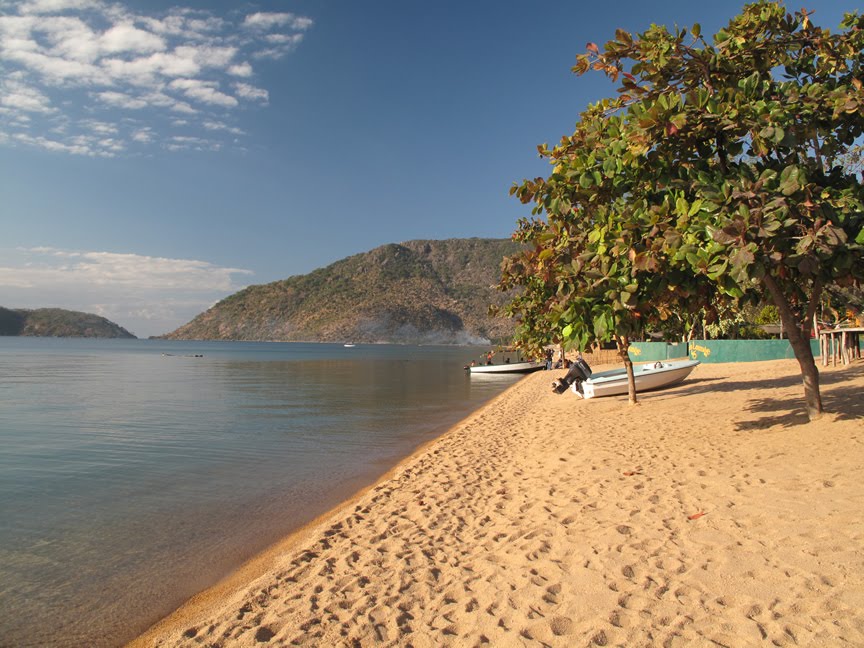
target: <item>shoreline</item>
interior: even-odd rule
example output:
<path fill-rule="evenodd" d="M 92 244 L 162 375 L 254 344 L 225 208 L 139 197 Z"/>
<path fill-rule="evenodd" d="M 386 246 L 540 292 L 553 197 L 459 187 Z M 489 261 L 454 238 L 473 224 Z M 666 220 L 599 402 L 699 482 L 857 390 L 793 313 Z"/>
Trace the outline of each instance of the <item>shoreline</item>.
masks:
<path fill-rule="evenodd" d="M 700 365 L 687 381 L 664 391 L 640 394 L 640 406 L 630 407 L 623 396 L 589 401 L 549 392 L 550 372 L 531 374 L 413 452 L 372 484 L 244 564 L 228 578 L 196 596 L 127 645 L 132 646 L 258 645 L 262 643 L 418 645 L 533 644 L 568 645 L 574 641 L 628 644 L 718 642 L 731 645 L 772 640 L 783 643 L 842 640 L 864 644 L 864 594 L 861 542 L 864 532 L 858 509 L 864 490 L 855 474 L 864 461 L 864 446 L 856 434 L 863 416 L 864 365 L 820 369 L 827 414 L 816 423 L 806 423 L 796 362 L 783 360 L 730 365 Z"/>
<path fill-rule="evenodd" d="M 343 500 L 245 561 L 233 571 L 203 591 L 192 596 L 175 610 L 154 624 L 133 640 L 123 645 L 129 648 L 141 648 L 154 645 L 160 635 L 213 606 L 218 600 L 266 573 L 278 559 L 313 538 L 323 525 L 345 513 L 360 500 L 399 472 L 404 464 L 423 454 L 432 446 L 500 399 L 505 397 L 512 386 L 448 428 L 441 435 L 423 442 L 370 483 L 350 494 Z"/>
<path fill-rule="evenodd" d="M 288 534 L 283 538 L 249 558 L 230 573 L 211 586 L 191 597 L 171 613 L 158 621 L 134 639 L 124 645 L 128 648 L 140 648 L 157 645 L 160 636 L 209 609 L 220 599 L 267 573 L 277 560 L 307 541 L 314 539 L 314 535 L 331 520 L 340 516 L 356 505 L 360 500 L 402 471 L 407 463 L 422 456 L 440 441 L 461 428 L 493 406 L 520 383 L 516 383 L 486 402 L 479 408 L 445 429 L 440 435 L 425 441 L 367 485 L 363 486 L 345 499 Z"/>

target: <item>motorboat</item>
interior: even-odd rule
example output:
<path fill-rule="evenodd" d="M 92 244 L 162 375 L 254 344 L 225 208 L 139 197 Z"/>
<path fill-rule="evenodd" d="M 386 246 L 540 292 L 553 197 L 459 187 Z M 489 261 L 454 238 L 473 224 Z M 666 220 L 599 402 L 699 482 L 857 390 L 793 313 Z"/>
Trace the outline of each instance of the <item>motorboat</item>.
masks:
<path fill-rule="evenodd" d="M 354 348 L 356 345 L 353 343 L 345 343 L 342 345 L 346 348 Z"/>
<path fill-rule="evenodd" d="M 559 393 L 565 390 L 567 386 L 575 393 L 586 399 L 598 397 L 627 394 L 629 390 L 626 368 L 622 368 L 594 373 L 585 365 L 575 370 L 571 369 L 565 377 L 553 384 L 553 389 Z M 683 381 L 700 362 L 695 360 L 678 360 L 674 361 L 662 361 L 633 366 L 636 392 L 644 392 L 665 388 Z"/>
<path fill-rule="evenodd" d="M 507 362 L 499 364 L 484 364 L 464 367 L 472 374 L 508 374 L 529 373 L 535 371 L 545 369 L 545 364 L 532 361 L 524 361 L 522 362 Z"/>
<path fill-rule="evenodd" d="M 502 359 L 495 364 L 492 359 L 494 354 L 491 352 L 484 357 L 484 360 L 477 364 L 473 364 L 463 367 L 472 374 L 517 374 L 528 373 L 539 370 L 545 369 L 545 363 L 526 360 L 523 359 L 519 350 L 511 347 L 500 352 Z"/>

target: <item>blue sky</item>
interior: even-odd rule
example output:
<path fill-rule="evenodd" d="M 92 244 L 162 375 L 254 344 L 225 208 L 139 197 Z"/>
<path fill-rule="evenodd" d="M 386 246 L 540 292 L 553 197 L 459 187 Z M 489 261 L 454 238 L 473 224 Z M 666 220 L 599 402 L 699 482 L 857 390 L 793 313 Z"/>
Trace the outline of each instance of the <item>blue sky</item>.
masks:
<path fill-rule="evenodd" d="M 508 237 L 527 210 L 507 193 L 514 181 L 548 173 L 535 148 L 569 133 L 586 104 L 615 91 L 599 74 L 576 77 L 569 69 L 588 41 L 606 42 L 618 27 L 636 32 L 654 23 L 687 26 L 697 21 L 710 34 L 741 10 L 742 2 L 563 2 L 371 0 L 269 0 L 260 2 L 57 0 L 0 0 L 0 306 L 20 308 L 54 306 L 100 313 L 143 337 L 168 332 L 240 287 L 304 273 L 382 244 L 423 238 Z M 808 3 L 817 24 L 836 29 L 843 12 L 859 9 L 851 0 L 818 0 Z"/>

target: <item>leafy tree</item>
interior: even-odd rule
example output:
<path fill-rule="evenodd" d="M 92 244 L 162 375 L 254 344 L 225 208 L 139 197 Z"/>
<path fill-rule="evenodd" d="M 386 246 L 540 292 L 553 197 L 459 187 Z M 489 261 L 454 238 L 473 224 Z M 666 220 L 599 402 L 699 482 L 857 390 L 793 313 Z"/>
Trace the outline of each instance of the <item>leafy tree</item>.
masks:
<path fill-rule="evenodd" d="M 527 181 L 511 190 L 525 202 L 535 202 L 535 215 L 545 211 L 550 229 L 557 221 L 576 222 L 589 242 L 599 236 L 598 256 L 621 260 L 621 247 L 629 246 L 630 274 L 647 280 L 620 303 L 633 314 L 639 312 L 633 302 L 651 303 L 656 313 L 701 298 L 709 308 L 712 301 L 702 282 L 707 279 L 730 300 L 755 303 L 768 296 L 779 312 L 802 372 L 808 416 L 813 420 L 822 413 L 818 373 L 809 343 L 813 316 L 824 286 L 858 284 L 864 279 L 864 191 L 856 178 L 837 163 L 864 133 L 864 93 L 861 80 L 864 19 L 847 13 L 836 35 L 815 26 L 806 11 L 789 14 L 775 2 L 760 2 L 748 6 L 708 43 L 698 27 L 671 30 L 655 25 L 636 37 L 622 30 L 602 49 L 591 43 L 572 69 L 578 74 L 597 69 L 620 83 L 617 97 L 602 100 L 584 111 L 574 133 L 552 149 L 539 148 L 555 169 L 549 178 Z M 582 326 L 598 328 L 585 311 L 572 314 Z M 626 274 L 600 262 L 616 278 Z"/>
<path fill-rule="evenodd" d="M 643 337 L 646 327 L 663 329 L 683 311 L 688 312 L 710 300 L 713 287 L 709 282 L 691 277 L 671 267 L 661 270 L 662 259 L 640 252 L 639 230 L 622 225 L 627 222 L 619 210 L 628 208 L 628 201 L 596 202 L 589 187 L 573 186 L 557 177 L 529 183 L 513 190 L 524 202 L 535 201 L 538 213 L 547 202 L 562 202 L 583 207 L 564 212 L 548 211 L 548 223 L 537 219 L 523 219 L 513 238 L 528 245 L 526 250 L 510 258 L 504 266 L 501 285 L 503 289 L 521 288 L 505 311 L 520 320 L 516 338 L 521 347 L 532 349 L 559 340 L 581 351 L 594 344 L 613 340 L 627 372 L 630 403 L 637 403 L 632 360 L 628 352 L 631 341 Z M 681 320 L 672 325 L 680 328 Z"/>

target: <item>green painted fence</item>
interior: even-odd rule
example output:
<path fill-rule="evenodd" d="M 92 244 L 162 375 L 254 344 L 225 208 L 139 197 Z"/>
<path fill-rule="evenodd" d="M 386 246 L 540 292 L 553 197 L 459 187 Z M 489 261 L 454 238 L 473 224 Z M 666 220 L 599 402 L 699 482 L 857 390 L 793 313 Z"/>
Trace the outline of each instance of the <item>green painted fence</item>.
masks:
<path fill-rule="evenodd" d="M 631 344 L 630 355 L 634 362 L 646 362 L 676 358 L 686 357 L 706 363 L 743 362 L 795 358 L 794 353 L 787 339 L 780 340 L 694 340 L 689 343 L 668 344 L 661 342 L 640 342 Z M 811 340 L 811 348 L 816 358 L 820 352 L 818 340 Z"/>
<path fill-rule="evenodd" d="M 690 357 L 701 362 L 713 363 L 760 361 L 782 359 L 794 359 L 794 352 L 788 340 L 712 340 L 690 341 L 688 348 Z M 811 340 L 811 348 L 815 358 L 820 354 L 818 340 Z"/>
<path fill-rule="evenodd" d="M 687 343 L 643 342 L 637 342 L 630 345 L 629 354 L 633 362 L 655 362 L 659 360 L 663 360 L 688 357 L 688 348 Z"/>

